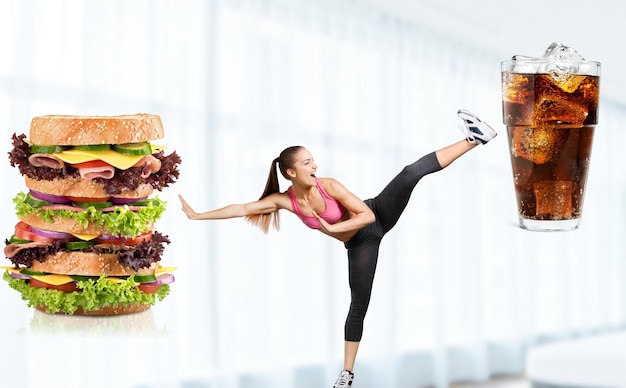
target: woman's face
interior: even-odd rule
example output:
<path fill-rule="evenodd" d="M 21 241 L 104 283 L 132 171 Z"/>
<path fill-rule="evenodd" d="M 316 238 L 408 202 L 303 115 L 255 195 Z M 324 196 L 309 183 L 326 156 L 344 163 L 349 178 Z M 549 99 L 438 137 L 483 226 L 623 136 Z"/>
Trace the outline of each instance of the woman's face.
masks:
<path fill-rule="evenodd" d="M 289 171 L 292 181 L 298 181 L 305 184 L 315 184 L 315 175 L 317 167 L 311 154 L 308 150 L 304 148 L 295 154 L 294 163 L 293 167 Z"/>

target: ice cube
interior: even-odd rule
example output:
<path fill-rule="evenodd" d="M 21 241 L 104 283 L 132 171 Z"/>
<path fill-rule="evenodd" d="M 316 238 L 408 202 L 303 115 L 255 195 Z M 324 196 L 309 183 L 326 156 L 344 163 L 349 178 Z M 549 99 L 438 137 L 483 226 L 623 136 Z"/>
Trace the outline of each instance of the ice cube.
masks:
<path fill-rule="evenodd" d="M 575 50 L 560 43 L 554 41 L 544 53 L 543 58 L 548 61 L 544 69 L 545 73 L 550 74 L 556 84 L 564 91 L 570 93 L 574 92 L 585 78 L 584 76 L 578 75 L 580 66 L 585 64 L 585 59 Z"/>
<path fill-rule="evenodd" d="M 572 93 L 576 91 L 580 85 L 588 76 L 582 75 L 566 74 L 562 72 L 554 71 L 551 72 L 552 78 L 560 89 L 568 93 Z M 555 73 L 561 74 L 555 77 Z"/>
<path fill-rule="evenodd" d="M 534 96 L 534 86 L 531 82 L 528 75 L 504 72 L 506 73 L 502 73 L 502 89 L 503 100 L 506 102 L 523 105 L 530 101 Z"/>
<path fill-rule="evenodd" d="M 576 182 L 561 180 L 555 181 L 541 181 L 534 184 L 534 190 L 536 202 L 536 215 L 549 215 L 551 219 L 568 219 L 572 217 L 574 213 L 572 197 L 578 186 Z"/>
<path fill-rule="evenodd" d="M 543 56 L 544 59 L 548 59 L 552 61 L 563 62 L 584 62 L 585 60 L 577 51 L 570 47 L 564 45 L 558 42 L 553 42 L 546 50 Z"/>
<path fill-rule="evenodd" d="M 572 93 L 578 88 L 580 84 L 587 76 L 572 74 L 578 71 L 578 65 L 559 63 L 551 63 L 546 65 L 546 73 L 549 74 L 559 88 L 565 92 Z"/>
<path fill-rule="evenodd" d="M 587 107 L 575 101 L 571 101 L 560 98 L 555 98 L 549 95 L 543 95 L 536 101 L 532 116 L 532 120 L 535 125 L 565 124 L 572 127 L 581 127 L 588 115 Z"/>
<path fill-rule="evenodd" d="M 538 76 L 536 83 L 536 87 L 537 97 L 532 115 L 532 122 L 536 125 L 543 125 L 566 124 L 576 127 L 582 126 L 588 115 L 588 107 L 578 100 L 573 98 L 572 94 L 563 91 L 559 84 L 558 86 L 551 77 L 546 77 Z M 586 77 L 582 76 L 584 81 Z"/>
<path fill-rule="evenodd" d="M 539 58 L 532 57 L 520 55 L 514 55 L 509 62 L 506 62 L 508 67 L 503 68 L 503 70 L 514 73 L 525 73 L 529 74 L 536 73 L 539 68 L 541 64 L 541 59 Z"/>
<path fill-rule="evenodd" d="M 566 141 L 570 130 L 561 128 L 547 127 L 530 128 L 528 127 L 515 127 L 511 138 L 512 146 L 512 152 L 514 156 L 523 158 L 539 165 L 550 161 L 558 155 Z"/>

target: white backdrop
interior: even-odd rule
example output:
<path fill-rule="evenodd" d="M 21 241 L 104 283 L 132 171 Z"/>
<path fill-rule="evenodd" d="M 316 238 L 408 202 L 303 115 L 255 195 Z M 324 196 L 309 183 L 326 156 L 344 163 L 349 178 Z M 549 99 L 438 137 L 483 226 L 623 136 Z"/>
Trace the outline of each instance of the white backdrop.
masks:
<path fill-rule="evenodd" d="M 0 284 L 0 321 L 6 337 L 0 352 L 0 370 L 12 386 L 88 386 L 151 387 L 330 387 L 342 365 L 343 325 L 349 302 L 345 249 L 284 212 L 281 231 L 265 235 L 240 220 L 192 223 L 180 211 L 176 195 L 182 192 L 198 211 L 256 199 L 261 194 L 272 159 L 285 147 L 301 143 L 314 153 L 321 175 L 335 177 L 364 199 L 375 195 L 405 165 L 428 152 L 461 139 L 456 112 L 461 106 L 474 111 L 499 130 L 501 137 L 467 155 L 445 170 L 421 180 L 403 217 L 383 244 L 372 299 L 356 369 L 358 387 L 446 386 L 458 380 L 482 381 L 495 374 L 523 372 L 523 354 L 528 346 L 541 341 L 624 327 L 626 320 L 623 221 L 626 184 L 619 160 L 626 109 L 616 101 L 602 99 L 582 228 L 570 233 L 531 233 L 518 229 L 505 132 L 501 117 L 499 58 L 484 47 L 459 42 L 349 0 L 308 2 L 260 0 L 168 1 L 8 1 L 0 3 L 0 126 L 8 153 L 11 133 L 27 133 L 31 117 L 46 114 L 102 115 L 147 112 L 161 115 L 166 129 L 165 144 L 183 157 L 180 182 L 159 195 L 170 202 L 168 211 L 157 227 L 171 238 L 163 263 L 178 266 L 171 296 L 144 314 L 107 319 L 50 316 L 28 309 L 10 287 Z M 21 176 L 7 161 L 0 170 L 2 233 L 8 239 L 16 222 L 11 198 L 24 187 Z"/>

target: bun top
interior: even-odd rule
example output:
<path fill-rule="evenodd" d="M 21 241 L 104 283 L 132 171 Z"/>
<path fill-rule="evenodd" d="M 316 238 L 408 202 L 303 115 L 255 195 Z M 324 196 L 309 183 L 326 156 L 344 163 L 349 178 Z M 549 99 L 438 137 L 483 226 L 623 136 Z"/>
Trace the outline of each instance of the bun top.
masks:
<path fill-rule="evenodd" d="M 79 145 L 135 143 L 164 138 L 164 132 L 160 116 L 148 114 L 134 114 L 132 115 L 108 116 L 89 116 L 51 115 L 34 117 L 31 122 L 29 138 L 30 144 L 43 145 Z"/>

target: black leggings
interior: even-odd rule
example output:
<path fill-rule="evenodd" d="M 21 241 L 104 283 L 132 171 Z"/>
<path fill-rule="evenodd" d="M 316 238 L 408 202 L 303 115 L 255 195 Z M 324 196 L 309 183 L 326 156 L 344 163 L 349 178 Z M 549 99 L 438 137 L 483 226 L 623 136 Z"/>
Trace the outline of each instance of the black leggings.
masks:
<path fill-rule="evenodd" d="M 434 151 L 421 158 L 412 164 L 405 167 L 383 190 L 379 195 L 365 202 L 374 213 L 376 217 L 375 222 L 359 230 L 356 235 L 345 244 L 348 253 L 349 273 L 349 283 L 351 291 L 351 303 L 345 326 L 345 341 L 361 341 L 364 320 L 369 304 L 380 244 L 383 237 L 397 222 L 409 201 L 412 191 L 420 179 L 424 176 L 442 169 Z"/>

